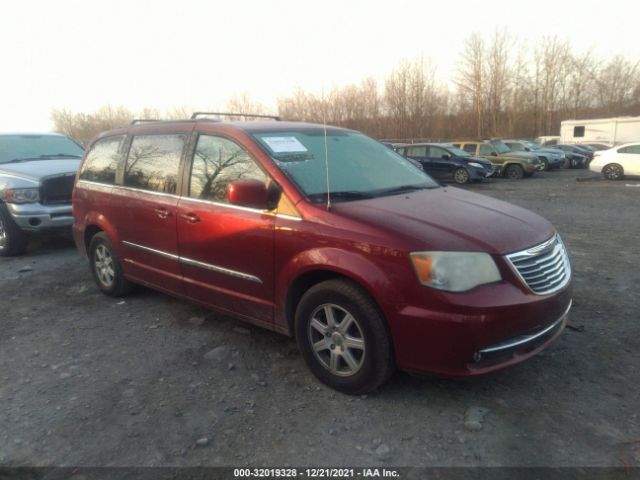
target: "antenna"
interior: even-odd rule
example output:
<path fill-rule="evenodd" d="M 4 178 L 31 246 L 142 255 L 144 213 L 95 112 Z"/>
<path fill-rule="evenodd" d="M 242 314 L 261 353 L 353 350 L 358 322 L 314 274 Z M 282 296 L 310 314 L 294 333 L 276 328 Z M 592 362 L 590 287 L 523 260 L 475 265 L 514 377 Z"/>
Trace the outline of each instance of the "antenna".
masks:
<path fill-rule="evenodd" d="M 330 196 L 330 182 L 329 175 L 328 152 L 327 139 L 326 116 L 326 102 L 323 90 L 323 106 L 322 110 L 323 114 L 323 125 L 324 147 L 324 154 L 326 179 L 327 195 L 327 200 L 326 207 L 327 211 L 330 210 L 331 205 Z"/>

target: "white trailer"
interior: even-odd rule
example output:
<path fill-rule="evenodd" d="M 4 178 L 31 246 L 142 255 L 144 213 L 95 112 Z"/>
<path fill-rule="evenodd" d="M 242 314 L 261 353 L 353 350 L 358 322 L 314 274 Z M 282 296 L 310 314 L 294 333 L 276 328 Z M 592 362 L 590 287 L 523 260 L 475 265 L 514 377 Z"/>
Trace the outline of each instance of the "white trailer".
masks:
<path fill-rule="evenodd" d="M 561 122 L 560 137 L 560 143 L 604 143 L 612 145 L 640 141 L 640 117 L 615 117 L 613 118 L 592 119 L 578 120 L 566 120 Z"/>

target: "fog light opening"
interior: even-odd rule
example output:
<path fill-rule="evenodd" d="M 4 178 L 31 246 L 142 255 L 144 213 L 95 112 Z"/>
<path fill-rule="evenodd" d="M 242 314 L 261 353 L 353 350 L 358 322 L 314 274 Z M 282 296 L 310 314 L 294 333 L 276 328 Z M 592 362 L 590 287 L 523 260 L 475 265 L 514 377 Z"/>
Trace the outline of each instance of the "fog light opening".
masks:
<path fill-rule="evenodd" d="M 33 217 L 35 218 L 30 218 L 28 222 L 32 227 L 36 227 L 40 225 L 41 223 L 41 219 L 37 218 Z"/>
<path fill-rule="evenodd" d="M 482 354 L 480 352 L 476 352 L 473 356 L 473 361 L 476 363 L 480 362 L 482 358 Z"/>

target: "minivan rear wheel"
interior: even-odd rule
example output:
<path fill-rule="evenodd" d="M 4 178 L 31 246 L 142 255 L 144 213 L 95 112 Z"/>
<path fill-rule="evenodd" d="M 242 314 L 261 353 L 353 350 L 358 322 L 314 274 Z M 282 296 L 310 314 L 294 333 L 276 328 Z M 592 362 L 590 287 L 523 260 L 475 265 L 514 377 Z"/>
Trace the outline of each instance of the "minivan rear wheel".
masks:
<path fill-rule="evenodd" d="M 337 390 L 350 394 L 363 394 L 374 390 L 383 384 L 391 375 L 395 368 L 391 340 L 382 314 L 373 300 L 360 286 L 347 280 L 335 279 L 320 283 L 312 287 L 304 294 L 297 307 L 295 317 L 295 331 L 298 344 L 306 363 L 314 375 L 324 383 Z"/>
<path fill-rule="evenodd" d="M 110 296 L 121 296 L 131 291 L 133 286 L 124 276 L 120 262 L 116 254 L 112 244 L 108 237 L 103 231 L 93 236 L 90 243 L 89 252 L 89 257 L 92 273 L 98 286 L 103 293 Z"/>

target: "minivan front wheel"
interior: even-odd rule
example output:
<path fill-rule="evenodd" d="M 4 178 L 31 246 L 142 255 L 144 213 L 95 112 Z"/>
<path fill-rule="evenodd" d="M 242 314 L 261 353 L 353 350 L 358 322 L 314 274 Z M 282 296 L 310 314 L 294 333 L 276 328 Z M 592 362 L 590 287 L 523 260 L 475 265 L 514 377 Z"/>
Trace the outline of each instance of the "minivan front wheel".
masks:
<path fill-rule="evenodd" d="M 103 293 L 110 296 L 121 296 L 131 291 L 132 285 L 124 276 L 121 265 L 111 242 L 108 237 L 104 232 L 100 232 L 91 239 L 89 250 L 89 257 L 92 273 L 98 286 Z"/>
<path fill-rule="evenodd" d="M 364 290 L 356 284 L 346 280 L 336 279 L 319 283 L 308 290 L 301 299 L 296 310 L 295 321 L 296 338 L 304 359 L 314 375 L 324 383 L 337 390 L 350 394 L 362 394 L 375 390 L 389 378 L 395 369 L 391 340 L 382 314 L 376 304 Z"/>

